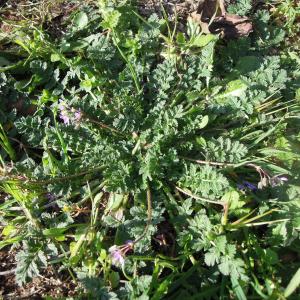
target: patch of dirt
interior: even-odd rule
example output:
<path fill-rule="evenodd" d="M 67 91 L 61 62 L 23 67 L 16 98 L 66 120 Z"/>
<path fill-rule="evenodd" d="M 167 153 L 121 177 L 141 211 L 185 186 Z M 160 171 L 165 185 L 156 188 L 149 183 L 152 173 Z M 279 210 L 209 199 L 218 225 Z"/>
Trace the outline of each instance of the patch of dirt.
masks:
<path fill-rule="evenodd" d="M 177 21 L 184 21 L 188 15 L 197 10 L 200 2 L 203 2 L 203 0 L 164 0 L 160 1 L 154 0 L 140 0 L 138 2 L 140 13 L 143 15 L 148 16 L 155 13 L 160 17 L 164 17 L 162 7 L 163 7 L 167 15 L 171 18 L 177 17 Z"/>
<path fill-rule="evenodd" d="M 189 16 L 200 25 L 204 33 L 209 33 L 219 34 L 225 38 L 237 38 L 243 36 L 248 36 L 253 30 L 251 21 L 246 17 L 241 17 L 237 15 L 229 14 L 226 11 L 226 4 L 225 0 L 164 0 L 160 2 L 155 0 L 139 1 L 141 15 L 142 14 L 147 16 L 154 12 L 161 17 L 164 17 L 163 10 L 170 20 L 177 22 L 179 29 L 184 28 L 184 24 Z"/>
<path fill-rule="evenodd" d="M 14 271 L 15 267 L 14 256 L 9 252 L 4 251 L 0 251 L 0 296 L 2 296 L 8 294 L 12 292 L 16 289 L 16 285 L 14 279 Z"/>
<path fill-rule="evenodd" d="M 46 296 L 50 296 L 54 298 L 63 297 L 69 297 L 76 296 L 76 285 L 65 275 L 61 275 L 59 279 L 54 273 L 52 268 L 49 267 L 41 273 L 41 275 L 35 278 L 29 283 L 22 286 L 18 286 L 15 280 L 15 270 L 16 266 L 14 257 L 15 253 L 8 251 L 0 251 L 0 299 L 6 300 L 25 299 L 42 299 Z"/>
<path fill-rule="evenodd" d="M 67 0 L 58 0 L 54 1 L 50 0 L 35 1 L 25 0 L 8 0 L 0 4 L 0 12 L 1 16 L 0 27 L 0 32 L 7 34 L 11 34 L 16 28 L 17 30 L 16 23 L 19 26 L 25 26 L 30 27 L 30 25 L 38 26 L 42 25 L 51 36 L 58 37 L 64 33 L 65 22 L 68 18 L 70 14 L 78 8 L 80 4 L 75 3 Z"/>

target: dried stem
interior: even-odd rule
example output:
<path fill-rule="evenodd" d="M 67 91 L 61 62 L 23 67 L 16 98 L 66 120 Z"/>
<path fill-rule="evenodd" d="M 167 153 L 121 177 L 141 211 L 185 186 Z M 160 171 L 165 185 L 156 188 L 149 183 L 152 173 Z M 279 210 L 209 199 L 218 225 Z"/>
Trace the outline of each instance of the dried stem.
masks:
<path fill-rule="evenodd" d="M 209 203 L 220 205 L 223 207 L 224 207 L 225 203 L 220 201 L 211 200 L 206 198 L 200 197 L 196 195 L 193 194 L 189 191 L 184 190 L 177 186 L 175 186 L 176 189 L 186 195 L 197 200 L 203 201 Z"/>
<path fill-rule="evenodd" d="M 76 174 L 71 175 L 62 177 L 57 177 L 52 179 L 46 180 L 31 180 L 31 179 L 24 176 L 12 176 L 8 175 L 7 177 L 5 176 L 3 176 L 5 180 L 9 181 L 11 180 L 12 181 L 28 183 L 33 184 L 49 184 L 55 182 L 72 179 L 78 177 L 91 173 L 101 170 L 105 167 L 103 166 L 96 168 L 95 169 L 83 171 Z"/>
<path fill-rule="evenodd" d="M 230 163 L 215 162 L 202 160 L 193 159 L 186 157 L 184 157 L 180 156 L 180 158 L 194 162 L 200 164 L 210 165 L 215 166 L 219 166 L 232 167 L 236 166 L 236 164 Z"/>

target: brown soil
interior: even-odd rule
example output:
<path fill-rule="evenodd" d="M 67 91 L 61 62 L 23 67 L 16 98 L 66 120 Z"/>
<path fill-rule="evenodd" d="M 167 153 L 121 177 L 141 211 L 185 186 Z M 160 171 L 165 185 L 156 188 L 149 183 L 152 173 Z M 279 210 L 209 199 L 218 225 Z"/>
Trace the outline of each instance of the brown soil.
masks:
<path fill-rule="evenodd" d="M 226 0 L 165 0 L 161 1 L 151 0 L 146 0 L 144 1 L 140 1 L 140 13 L 147 16 L 154 12 L 160 16 L 165 18 L 167 16 L 172 21 L 176 21 L 177 25 L 180 30 L 184 30 L 184 24 L 186 23 L 187 17 L 190 17 L 199 24 L 205 33 L 220 33 L 222 38 L 238 38 L 242 36 L 248 36 L 252 31 L 252 23 L 248 18 L 235 15 L 231 15 L 226 12 Z"/>
<path fill-rule="evenodd" d="M 16 285 L 14 279 L 14 273 L 10 273 L 9 271 L 15 269 L 14 257 L 11 253 L 4 251 L 0 251 L 0 274 L 4 274 L 0 276 L 0 294 L 1 296 L 6 295 L 10 293 L 16 289 Z"/>
<path fill-rule="evenodd" d="M 170 18 L 177 16 L 178 20 L 183 20 L 191 13 L 197 10 L 200 2 L 204 0 L 164 0 L 160 1 L 154 0 L 140 0 L 139 3 L 140 12 L 145 15 L 149 15 L 153 13 L 157 14 L 161 17 L 163 17 L 162 6 Z"/>
<path fill-rule="evenodd" d="M 54 0 L 56 1 L 48 0 L 39 1 L 21 0 L 7 0 L 1 3 L 0 4 L 0 12 L 1 16 L 0 25 L 0 33 L 9 34 L 13 33 L 14 30 L 17 29 L 16 24 L 29 27 L 31 25 L 37 26 L 42 25 L 50 35 L 57 36 L 61 36 L 64 32 L 65 22 L 68 18 L 68 17 L 79 5 L 67 0 Z"/>
<path fill-rule="evenodd" d="M 29 283 L 23 286 L 19 286 L 16 284 L 14 271 L 16 267 L 15 261 L 14 257 L 15 253 L 6 251 L 0 251 L 0 299 L 6 300 L 15 299 L 42 299 L 46 296 L 51 296 L 52 298 L 71 297 L 76 295 L 76 285 L 66 276 L 62 275 L 57 278 L 54 273 L 52 268 L 50 267 L 43 271 L 40 276 L 36 277 Z"/>

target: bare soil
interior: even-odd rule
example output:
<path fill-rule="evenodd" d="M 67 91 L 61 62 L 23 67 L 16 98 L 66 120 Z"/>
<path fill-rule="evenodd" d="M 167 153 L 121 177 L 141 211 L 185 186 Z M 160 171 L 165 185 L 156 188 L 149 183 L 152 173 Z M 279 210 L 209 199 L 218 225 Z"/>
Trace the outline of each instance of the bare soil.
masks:
<path fill-rule="evenodd" d="M 14 256 L 16 253 L 8 251 L 3 250 L 5 251 L 0 251 L 0 299 L 6 300 L 17 299 L 43 299 L 46 295 L 55 298 L 67 297 L 71 297 L 76 295 L 76 286 L 71 279 L 64 275 L 59 276 L 59 278 L 55 275 L 52 268 L 50 267 L 43 271 L 40 276 L 36 277 L 29 283 L 23 286 L 17 285 L 15 279 L 15 273 L 14 271 L 16 267 Z"/>
<path fill-rule="evenodd" d="M 154 0 L 139 0 L 139 6 L 140 12 L 145 15 L 149 15 L 153 13 L 157 14 L 161 17 L 163 17 L 163 8 L 167 15 L 171 18 L 175 17 L 181 20 L 185 20 L 188 15 L 197 10 L 199 6 L 205 0 L 164 0 L 160 1 Z"/>

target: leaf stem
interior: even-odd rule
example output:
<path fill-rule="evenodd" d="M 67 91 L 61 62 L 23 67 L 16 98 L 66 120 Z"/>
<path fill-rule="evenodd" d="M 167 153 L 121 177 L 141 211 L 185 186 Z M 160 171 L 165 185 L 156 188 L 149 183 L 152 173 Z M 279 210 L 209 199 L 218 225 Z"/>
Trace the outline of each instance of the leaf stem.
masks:
<path fill-rule="evenodd" d="M 104 166 L 100 166 L 100 167 L 90 170 L 83 171 L 76 174 L 74 174 L 67 176 L 61 177 L 57 177 L 52 179 L 46 180 L 29 180 L 31 179 L 26 177 L 16 176 L 8 177 L 8 181 L 9 179 L 12 181 L 22 181 L 26 183 L 37 184 L 49 184 L 55 182 L 72 179 L 78 177 L 104 169 L 106 167 Z"/>
<path fill-rule="evenodd" d="M 291 220 L 289 219 L 285 218 L 287 219 L 281 219 L 270 221 L 259 222 L 253 223 L 246 223 L 248 224 L 242 223 L 241 226 L 251 227 L 265 225 L 270 225 L 276 223 L 283 222 Z"/>
<path fill-rule="evenodd" d="M 186 157 L 180 156 L 180 158 L 190 161 L 195 162 L 199 164 L 202 164 L 216 166 L 221 166 L 232 167 L 236 166 L 236 164 L 230 163 L 223 162 L 225 163 L 219 162 L 215 162 L 202 160 L 194 159 Z"/>
<path fill-rule="evenodd" d="M 152 200 L 150 188 L 148 186 L 147 193 L 147 223 L 145 228 L 143 232 L 133 243 L 134 244 L 138 243 L 138 242 L 144 238 L 147 233 L 152 221 Z"/>
<path fill-rule="evenodd" d="M 175 186 L 176 189 L 186 195 L 197 200 L 203 201 L 209 203 L 220 205 L 223 207 L 224 207 L 225 203 L 220 201 L 211 200 L 206 198 L 200 197 L 191 193 L 190 191 L 184 190 L 177 186 Z"/>
<path fill-rule="evenodd" d="M 141 89 L 139 85 L 137 75 L 132 65 L 119 46 L 117 40 L 116 36 L 116 32 L 114 31 L 112 31 L 113 35 L 112 36 L 113 41 L 119 52 L 122 57 L 126 63 L 127 63 L 131 73 L 138 95 L 141 91 Z"/>
<path fill-rule="evenodd" d="M 118 134 L 123 135 L 121 132 L 116 129 L 105 124 L 96 120 L 88 118 L 88 119 L 90 122 L 100 126 L 101 127 L 105 129 L 107 129 L 113 132 Z"/>

